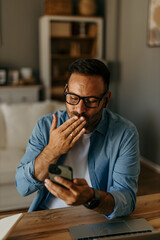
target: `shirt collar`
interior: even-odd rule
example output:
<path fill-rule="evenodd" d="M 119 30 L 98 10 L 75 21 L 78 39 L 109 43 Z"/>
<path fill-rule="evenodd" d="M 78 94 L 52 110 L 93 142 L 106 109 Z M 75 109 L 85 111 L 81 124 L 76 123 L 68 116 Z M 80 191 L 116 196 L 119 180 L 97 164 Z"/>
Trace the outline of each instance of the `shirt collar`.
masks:
<path fill-rule="evenodd" d="M 99 123 L 93 132 L 97 132 L 96 131 L 103 135 L 107 135 L 106 134 L 108 127 L 108 113 L 107 115 L 108 110 L 105 108 L 104 108 L 102 113 L 102 117 Z"/>

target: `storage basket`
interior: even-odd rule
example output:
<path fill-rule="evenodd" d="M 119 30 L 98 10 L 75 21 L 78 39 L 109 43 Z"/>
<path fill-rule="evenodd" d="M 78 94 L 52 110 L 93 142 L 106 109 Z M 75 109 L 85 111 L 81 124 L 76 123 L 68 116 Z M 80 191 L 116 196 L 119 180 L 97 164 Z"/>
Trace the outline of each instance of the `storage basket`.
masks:
<path fill-rule="evenodd" d="M 72 13 L 72 0 L 45 0 L 45 14 L 48 15 L 71 15 Z"/>

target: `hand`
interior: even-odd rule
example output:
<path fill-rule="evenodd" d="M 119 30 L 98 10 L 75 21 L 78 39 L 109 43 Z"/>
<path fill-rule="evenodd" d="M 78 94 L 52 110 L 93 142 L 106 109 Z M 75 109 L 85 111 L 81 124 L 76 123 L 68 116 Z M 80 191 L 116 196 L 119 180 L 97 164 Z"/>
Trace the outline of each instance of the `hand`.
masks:
<path fill-rule="evenodd" d="M 84 117 L 79 118 L 76 116 L 73 117 L 68 120 L 60 126 L 57 129 L 57 118 L 56 114 L 53 114 L 53 119 L 52 124 L 50 130 L 50 135 L 49 142 L 48 144 L 38 156 L 35 160 L 35 166 L 34 177 L 39 181 L 44 181 L 44 179 L 48 177 L 48 168 L 51 163 L 55 164 L 60 156 L 68 152 L 85 132 L 86 131 L 84 127 L 86 123 L 86 121 Z"/>
<path fill-rule="evenodd" d="M 61 199 L 65 201 L 67 205 L 77 206 L 78 205 L 84 204 L 90 200 L 93 196 L 94 194 L 93 189 L 89 187 L 85 179 L 74 179 L 73 182 L 72 182 L 61 177 L 55 177 L 55 181 L 58 183 L 62 184 L 64 187 L 62 187 L 54 183 L 48 179 L 45 179 L 45 185 L 49 192 L 50 192 L 56 197 Z"/>
<path fill-rule="evenodd" d="M 79 119 L 76 115 L 68 120 L 60 126 L 57 129 L 57 118 L 56 114 L 53 114 L 53 119 L 52 124 L 50 130 L 50 137 L 49 142 L 47 147 L 50 151 L 53 154 L 54 158 L 58 158 L 63 154 L 67 153 L 74 145 L 85 132 L 86 131 L 84 127 L 86 123 L 86 121 L 84 117 L 80 117 Z"/>

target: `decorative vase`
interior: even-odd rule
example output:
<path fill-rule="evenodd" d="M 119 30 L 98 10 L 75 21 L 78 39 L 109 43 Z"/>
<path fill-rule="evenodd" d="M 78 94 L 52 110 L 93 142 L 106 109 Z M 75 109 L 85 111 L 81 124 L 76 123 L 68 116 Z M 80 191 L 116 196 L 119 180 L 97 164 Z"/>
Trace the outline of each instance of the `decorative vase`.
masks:
<path fill-rule="evenodd" d="M 95 0 L 79 0 L 78 6 L 78 10 L 80 15 L 88 16 L 92 16 L 95 15 L 96 11 L 96 5 Z"/>

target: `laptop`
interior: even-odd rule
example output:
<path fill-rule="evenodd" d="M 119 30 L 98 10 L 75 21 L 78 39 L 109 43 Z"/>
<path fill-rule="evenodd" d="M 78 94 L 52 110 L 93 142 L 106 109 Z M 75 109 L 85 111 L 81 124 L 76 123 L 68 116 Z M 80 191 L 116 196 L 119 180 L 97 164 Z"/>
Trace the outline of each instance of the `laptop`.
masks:
<path fill-rule="evenodd" d="M 69 230 L 71 234 L 73 240 L 81 240 L 94 239 L 92 240 L 101 239 L 124 239 L 126 240 L 131 239 L 135 239 L 135 235 L 137 239 L 146 240 L 147 238 L 146 237 L 147 235 L 152 238 L 152 240 L 160 239 L 160 238 L 153 238 L 153 234 L 156 236 L 157 233 L 155 231 L 149 223 L 143 218 L 140 219 L 124 220 L 115 221 L 92 224 L 90 224 L 77 226 L 73 226 L 69 228 Z M 142 237 L 144 236 L 146 238 L 137 238 L 138 236 Z M 160 237 L 160 232 L 159 235 Z"/>

